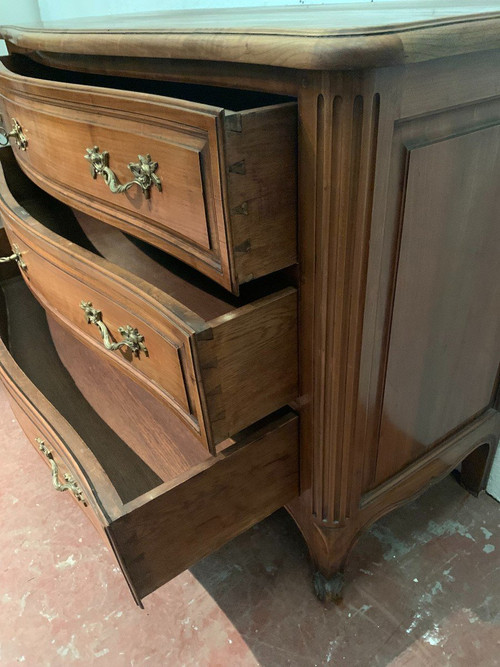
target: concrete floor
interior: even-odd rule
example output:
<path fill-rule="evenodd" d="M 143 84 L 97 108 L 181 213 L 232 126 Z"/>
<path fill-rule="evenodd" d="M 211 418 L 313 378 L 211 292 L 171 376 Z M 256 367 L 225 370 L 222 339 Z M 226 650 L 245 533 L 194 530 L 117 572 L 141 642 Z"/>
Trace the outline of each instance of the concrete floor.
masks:
<path fill-rule="evenodd" d="M 311 591 L 310 571 L 305 546 L 287 512 L 278 512 L 145 599 L 145 611 L 135 608 L 122 577 L 92 526 L 88 524 L 71 499 L 52 490 L 47 468 L 17 426 L 2 389 L 0 393 L 0 437 L 3 455 L 0 470 L 0 664 L 34 666 L 78 664 L 120 667 L 129 665 L 214 667 L 347 665 L 351 667 L 469 666 L 480 667 L 500 665 L 500 614 L 499 539 L 500 505 L 486 494 L 474 500 L 451 477 L 431 489 L 419 499 L 382 519 L 358 543 L 349 562 L 344 600 L 340 605 L 326 606 L 317 601 Z"/>

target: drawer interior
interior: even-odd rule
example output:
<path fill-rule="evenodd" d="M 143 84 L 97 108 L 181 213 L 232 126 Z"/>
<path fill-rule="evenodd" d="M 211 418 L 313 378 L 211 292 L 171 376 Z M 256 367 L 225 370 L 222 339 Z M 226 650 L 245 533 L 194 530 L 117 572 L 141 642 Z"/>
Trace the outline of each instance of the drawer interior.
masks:
<path fill-rule="evenodd" d="M 8 213 L 27 231 L 36 227 L 40 249 L 47 243 L 40 227 L 45 225 L 47 237 L 56 234 L 127 269 L 127 298 L 137 298 L 131 288 L 135 283 L 144 309 L 148 290 L 155 296 L 155 306 L 164 298 L 171 314 L 181 320 L 188 308 L 215 337 L 203 336 L 205 329 L 196 332 L 206 387 L 225 370 L 224 359 L 244 359 L 249 350 L 253 370 L 257 362 L 262 365 L 253 394 L 244 394 L 247 373 L 234 373 L 228 364 L 229 390 L 212 392 L 211 414 L 219 415 L 218 396 L 231 397 L 228 413 L 262 404 L 266 410 L 247 419 L 248 428 L 234 423 L 216 439 L 216 448 L 211 454 L 187 427 L 172 429 L 174 414 L 137 383 L 111 371 L 102 360 L 55 319 L 55 308 L 48 317 L 20 276 L 4 279 L 0 286 L 0 332 L 10 355 L 0 345 L 0 372 L 19 410 L 50 435 L 54 423 L 61 453 L 66 449 L 67 466 L 81 479 L 91 506 L 123 571 L 137 602 L 191 565 L 297 496 L 299 487 L 298 418 L 285 404 L 297 393 L 293 365 L 296 358 L 296 290 L 279 288 L 293 283 L 294 276 L 283 271 L 251 282 L 237 298 L 164 253 L 134 240 L 106 224 L 87 217 L 53 199 L 24 176 L 8 148 L 0 150 L 0 158 L 10 191 Z M 262 392 L 262 378 L 271 368 L 281 382 L 269 382 L 269 391 Z M 34 285 L 36 272 L 28 262 L 26 278 Z M 212 345 L 220 345 L 217 364 L 213 364 Z M 273 345 L 273 359 L 261 352 L 265 345 Z M 12 387 L 26 387 L 21 401 Z M 2 264 L 0 276 L 6 276 L 12 265 Z M 230 336 L 238 333 L 236 355 Z M 136 281 L 132 272 L 145 279 L 149 285 Z M 74 254 L 89 255 L 73 247 Z M 240 399 L 232 385 L 240 391 L 245 400 Z M 244 335 L 251 345 L 240 343 Z M 257 325 L 248 327 L 249 318 Z"/>
<path fill-rule="evenodd" d="M 187 426 L 190 433 L 213 454 L 222 442 L 294 400 L 297 393 L 297 296 L 293 275 L 283 271 L 251 281 L 237 298 L 168 255 L 130 238 L 105 223 L 86 217 L 54 200 L 24 176 L 8 148 L 0 152 L 3 164 L 2 211 L 9 236 L 29 257 L 27 271 L 23 273 L 32 291 L 48 313 L 71 332 L 76 339 L 87 345 L 146 390 Z M 114 332 L 128 319 L 146 336 L 151 354 L 128 356 L 109 353 L 104 347 L 96 327 L 87 328 L 79 306 L 81 301 L 91 301 L 104 310 Z M 107 414 L 115 413 L 114 406 L 101 401 L 93 403 L 90 397 L 97 394 L 90 385 L 86 393 L 80 371 L 89 367 L 89 361 L 83 361 L 75 369 L 71 350 L 64 358 L 55 340 L 61 359 L 85 397 L 108 424 Z M 145 442 L 132 448 L 163 478 L 161 460 L 151 460 L 151 448 Z M 159 433 L 169 433 L 173 427 L 164 416 Z M 134 405 L 145 403 L 145 397 L 130 399 Z M 191 448 L 192 443 L 185 443 L 183 448 Z M 168 475 L 170 464 L 165 462 Z"/>
<path fill-rule="evenodd" d="M 25 56 L 11 56 L 0 62 L 1 104 L 6 128 L 15 120 L 24 128 L 30 147 L 15 154 L 23 169 L 34 182 L 63 202 L 164 250 L 237 295 L 241 285 L 297 263 L 296 226 L 297 204 L 297 100 L 261 92 L 181 83 L 69 72 L 38 65 Z M 154 169 L 154 183 L 131 179 L 131 175 L 143 169 Z M 141 156 L 142 167 L 134 167 L 135 156 Z M 57 159 L 46 158 L 53 153 L 57 145 Z M 144 156 L 151 154 L 149 168 Z"/>
<path fill-rule="evenodd" d="M 209 457 L 200 444 L 199 462 L 186 463 L 184 472 L 172 469 L 170 475 L 159 476 L 104 423 L 88 404 L 59 360 L 51 339 L 45 314 L 20 277 L 3 280 L 0 284 L 0 317 L 2 338 L 10 353 L 0 349 L 0 372 L 16 405 L 32 425 L 44 424 L 40 431 L 24 424 L 27 434 L 55 432 L 66 451 L 64 458 L 74 460 L 78 481 L 86 480 L 86 496 L 96 513 L 95 503 L 104 511 L 99 530 L 116 557 L 137 604 L 147 595 L 191 565 L 297 496 L 299 487 L 298 472 L 298 419 L 288 408 L 279 411 L 225 443 L 215 457 Z M 103 475 L 95 469 L 95 459 L 100 463 Z M 119 502 L 114 501 L 113 492 L 118 492 Z M 78 445 L 77 436 L 84 440 Z"/>
<path fill-rule="evenodd" d="M 241 286 L 239 296 L 234 295 L 186 264 L 157 248 L 120 230 L 62 203 L 37 186 L 22 171 L 9 148 L 1 150 L 0 158 L 6 182 L 11 193 L 27 212 L 48 229 L 87 250 L 101 256 L 152 284 L 181 303 L 205 321 L 209 321 L 295 283 L 295 267 L 268 275 Z"/>
<path fill-rule="evenodd" d="M 52 340 L 45 312 L 32 295 L 22 279 L 18 277 L 4 281 L 1 286 L 2 322 L 9 325 L 2 327 L 2 338 L 15 362 L 37 388 L 69 423 L 87 445 L 99 462 L 115 488 L 123 503 L 127 503 L 191 468 L 195 464 L 207 459 L 207 451 L 200 445 L 197 451 L 190 448 L 189 452 L 170 451 L 170 470 L 163 465 L 161 477 L 152 470 L 141 457 L 137 455 L 93 409 L 83 396 L 58 356 Z M 173 446 L 166 442 L 164 447 Z"/>
<path fill-rule="evenodd" d="M 286 96 L 240 89 L 172 82 L 139 78 L 121 77 L 64 70 L 45 66 L 38 63 L 23 55 L 15 54 L 0 58 L 5 67 L 14 73 L 39 79 L 74 84 L 94 86 L 153 94 L 224 108 L 231 111 L 240 111 L 294 101 L 294 98 Z"/>

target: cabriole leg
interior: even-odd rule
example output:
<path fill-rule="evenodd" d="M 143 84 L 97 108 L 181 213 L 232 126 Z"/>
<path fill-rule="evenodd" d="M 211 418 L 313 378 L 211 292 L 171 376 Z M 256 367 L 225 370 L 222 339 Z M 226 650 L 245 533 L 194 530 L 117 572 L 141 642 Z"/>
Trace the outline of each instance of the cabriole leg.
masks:
<path fill-rule="evenodd" d="M 489 474 L 497 446 L 494 442 L 487 442 L 476 448 L 462 463 L 460 477 L 460 482 L 463 487 L 473 495 L 477 497 L 486 487 Z"/>
<path fill-rule="evenodd" d="M 342 596 L 342 592 L 344 584 L 344 573 L 340 571 L 336 573 L 330 578 L 326 578 L 321 572 L 318 571 L 314 573 L 313 580 L 315 594 L 320 601 L 325 602 L 332 602 L 339 601 Z"/>

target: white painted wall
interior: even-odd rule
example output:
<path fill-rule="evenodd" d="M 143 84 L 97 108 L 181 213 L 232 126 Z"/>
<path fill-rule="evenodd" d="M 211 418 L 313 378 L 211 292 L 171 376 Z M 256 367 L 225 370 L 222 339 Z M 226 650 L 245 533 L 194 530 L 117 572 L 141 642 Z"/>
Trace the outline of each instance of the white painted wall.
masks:
<path fill-rule="evenodd" d="M 21 19 L 26 22 L 30 21 L 32 22 L 40 19 L 40 12 L 39 5 L 37 0 L 3 0 L 0 3 L 0 20 L 1 24 L 7 24 L 18 21 Z"/>
<path fill-rule="evenodd" d="M 14 0 L 10 2 L 3 0 L 0 4 L 0 24 L 19 23 L 26 23 L 40 19 L 49 21 L 91 16 L 121 14 L 141 12 L 158 11 L 169 9 L 187 9 L 259 6 L 274 6 L 312 4 L 343 4 L 356 2 L 360 0 L 307 0 L 241 0 L 143 0 L 139 7 L 137 0 L 80 0 Z M 491 472 L 487 490 L 494 497 L 500 501 L 500 447 Z M 0 41 L 0 55 L 6 52 L 4 45 Z"/>
<path fill-rule="evenodd" d="M 212 0 L 144 0 L 139 5 L 136 0 L 122 0 L 118 2 L 114 0 L 74 0 L 70 1 L 60 0 L 38 0 L 42 19 L 47 20 L 56 20 L 69 18 L 159 11 L 163 10 L 213 8 L 298 5 L 309 4 L 343 4 L 357 2 L 361 0 Z M 378 2 L 383 0 L 371 0 Z"/>
<path fill-rule="evenodd" d="M 5 25 L 12 23 L 23 21 L 25 23 L 40 20 L 40 8 L 37 0 L 12 0 L 9 2 L 6 0 L 0 0 L 0 25 Z M 5 55 L 7 51 L 3 40 L 0 40 L 0 55 Z"/>

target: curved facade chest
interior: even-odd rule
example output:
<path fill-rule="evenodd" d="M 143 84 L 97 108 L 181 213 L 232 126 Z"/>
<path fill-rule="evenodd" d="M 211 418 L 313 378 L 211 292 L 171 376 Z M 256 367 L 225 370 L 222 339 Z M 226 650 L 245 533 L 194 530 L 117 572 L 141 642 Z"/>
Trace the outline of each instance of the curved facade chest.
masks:
<path fill-rule="evenodd" d="M 462 483 L 475 494 L 483 489 L 499 434 L 500 295 L 496 276 L 500 253 L 498 166 L 500 151 L 500 16 L 494 6 L 392 7 L 390 15 L 375 5 L 366 12 L 325 7 L 176 12 L 106 24 L 3 27 L 10 54 L 0 66 L 0 114 L 12 149 L 1 149 L 0 211 L 7 240 L 3 279 L 1 372 L 22 425 L 48 465 L 47 487 L 63 485 L 110 543 L 137 601 L 277 508 L 286 505 L 301 528 L 316 567 L 315 586 L 321 599 L 339 596 L 345 559 L 361 530 L 462 463 Z M 31 354 L 29 331 L 38 331 L 39 354 Z"/>

